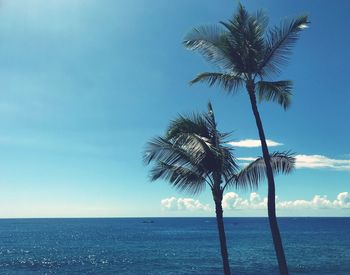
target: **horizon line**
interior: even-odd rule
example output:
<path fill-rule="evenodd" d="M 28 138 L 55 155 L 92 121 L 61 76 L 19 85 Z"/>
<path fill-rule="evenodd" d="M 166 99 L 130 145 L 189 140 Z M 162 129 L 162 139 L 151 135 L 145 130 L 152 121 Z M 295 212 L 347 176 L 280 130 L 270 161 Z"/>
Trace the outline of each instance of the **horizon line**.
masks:
<path fill-rule="evenodd" d="M 3 220 L 19 220 L 40 219 L 164 219 L 170 219 L 183 218 L 187 219 L 194 218 L 208 218 L 215 219 L 215 216 L 174 216 L 153 216 L 135 217 L 131 216 L 119 217 L 95 217 L 91 216 L 93 217 L 14 217 L 4 218 L 0 217 L 0 221 Z M 350 218 L 350 216 L 280 216 L 276 219 L 283 218 Z M 255 218 L 264 218 L 268 219 L 268 216 L 250 216 L 246 217 L 236 216 L 227 216 L 229 217 L 224 217 L 224 219 L 229 218 L 248 218 L 246 219 Z"/>

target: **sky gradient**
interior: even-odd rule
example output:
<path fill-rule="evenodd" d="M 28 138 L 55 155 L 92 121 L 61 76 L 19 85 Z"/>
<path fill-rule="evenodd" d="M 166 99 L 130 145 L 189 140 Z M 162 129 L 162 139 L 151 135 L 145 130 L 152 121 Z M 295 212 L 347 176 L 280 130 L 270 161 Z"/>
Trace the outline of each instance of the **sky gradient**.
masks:
<path fill-rule="evenodd" d="M 195 26 L 216 23 L 230 18 L 238 2 L 226 0 L 218 2 L 208 0 L 176 1 L 153 0 L 103 1 L 63 0 L 41 1 L 2 0 L 0 6 L 0 217 L 113 217 L 166 216 L 214 216 L 213 205 L 209 190 L 194 198 L 171 188 L 164 182 L 149 183 L 147 169 L 142 162 L 142 152 L 147 141 L 154 136 L 163 134 L 168 122 L 179 114 L 205 111 L 207 102 L 212 102 L 221 131 L 233 131 L 232 140 L 236 156 L 243 164 L 251 158 L 261 155 L 260 148 L 255 146 L 258 135 L 248 99 L 244 91 L 234 96 L 227 95 L 218 88 L 210 88 L 201 84 L 189 87 L 188 83 L 197 73 L 215 69 L 196 54 L 185 50 L 181 43 L 185 34 Z M 350 107 L 350 93 L 347 85 L 350 38 L 348 34 L 350 1 L 339 1 L 335 6 L 325 1 L 291 1 L 241 1 L 251 12 L 261 8 L 269 14 L 271 25 L 278 24 L 283 17 L 306 13 L 310 15 L 311 26 L 302 33 L 290 62 L 278 79 L 290 79 L 294 81 L 294 94 L 291 108 L 286 112 L 279 106 L 272 103 L 263 103 L 259 106 L 267 138 L 271 140 L 271 150 L 292 150 L 297 156 L 297 169 L 291 176 L 277 176 L 278 216 L 350 216 L 349 180 L 350 176 Z M 258 190 L 249 191 L 229 190 L 224 204 L 226 216 L 266 216 L 266 212 L 261 205 L 267 193 L 265 182 Z"/>

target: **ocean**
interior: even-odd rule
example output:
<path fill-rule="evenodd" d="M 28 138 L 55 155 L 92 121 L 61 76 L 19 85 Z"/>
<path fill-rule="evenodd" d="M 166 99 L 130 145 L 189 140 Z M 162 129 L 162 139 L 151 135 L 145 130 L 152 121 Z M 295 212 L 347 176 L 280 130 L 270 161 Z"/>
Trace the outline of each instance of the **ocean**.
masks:
<path fill-rule="evenodd" d="M 215 218 L 113 218 L 107 219 L 98 218 L 94 219 L 0 219 L 0 274 L 200 274 L 222 274 L 222 266 L 216 222 Z M 279 218 L 280 229 L 291 274 L 350 274 L 350 218 Z M 225 218 L 225 227 L 231 267 L 233 274 L 279 274 L 267 218 Z"/>

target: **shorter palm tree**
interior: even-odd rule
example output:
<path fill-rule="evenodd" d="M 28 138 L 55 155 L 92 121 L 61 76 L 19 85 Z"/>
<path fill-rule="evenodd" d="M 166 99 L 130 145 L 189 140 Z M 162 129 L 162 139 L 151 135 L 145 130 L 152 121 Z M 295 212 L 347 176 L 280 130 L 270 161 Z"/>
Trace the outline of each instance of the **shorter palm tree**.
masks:
<path fill-rule="evenodd" d="M 196 194 L 205 189 L 207 184 L 211 189 L 215 205 L 216 215 L 224 272 L 226 275 L 231 274 L 229 264 L 223 218 L 222 200 L 224 191 L 227 187 L 256 188 L 258 183 L 266 177 L 264 159 L 260 157 L 250 164 L 241 170 L 232 153 L 232 147 L 228 146 L 226 140 L 229 134 L 218 132 L 217 125 L 211 104 L 208 103 L 208 114 L 193 115 L 188 117 L 180 116 L 171 122 L 164 137 L 157 137 L 148 142 L 144 155 L 144 160 L 147 165 L 151 163 L 155 164 L 150 171 L 150 177 L 152 181 L 163 179 L 167 180 L 174 187 L 192 194 Z M 275 153 L 271 155 L 271 165 L 275 173 L 288 173 L 292 171 L 294 167 L 294 159 L 289 153 Z"/>

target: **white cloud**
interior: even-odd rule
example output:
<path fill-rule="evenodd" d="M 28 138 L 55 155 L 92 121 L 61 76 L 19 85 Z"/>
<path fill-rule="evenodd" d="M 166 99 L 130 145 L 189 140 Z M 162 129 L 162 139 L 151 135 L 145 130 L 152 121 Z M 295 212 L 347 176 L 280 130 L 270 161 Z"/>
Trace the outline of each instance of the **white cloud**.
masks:
<path fill-rule="evenodd" d="M 256 147 L 260 147 L 261 145 L 261 143 L 259 139 L 243 139 L 245 140 L 236 141 L 238 142 L 232 141 L 227 143 L 235 147 L 250 147 L 248 148 Z M 277 142 L 276 142 L 272 140 L 267 139 L 266 141 L 268 146 L 272 147 L 276 146 L 280 146 L 284 144 Z"/>
<path fill-rule="evenodd" d="M 315 195 L 312 200 L 308 201 L 307 200 L 303 200 L 287 201 L 277 202 L 277 208 L 282 209 L 305 209 L 309 208 L 316 209 L 326 209 L 333 208 L 333 205 L 331 201 L 325 196 Z"/>
<path fill-rule="evenodd" d="M 295 156 L 296 160 L 296 168 L 309 168 L 313 169 L 322 168 L 330 168 L 340 170 L 350 170 L 350 159 L 334 159 L 321 155 L 297 155 Z"/>
<path fill-rule="evenodd" d="M 177 199 L 174 197 L 169 197 L 171 198 L 166 198 L 162 200 L 161 199 L 161 204 L 163 208 L 170 210 L 176 210 L 177 206 Z"/>
<path fill-rule="evenodd" d="M 165 210 L 179 210 L 200 211 L 206 211 L 210 210 L 209 205 L 205 205 L 199 202 L 199 200 L 196 200 L 192 198 L 183 198 L 169 197 L 171 198 L 166 198 L 162 200 L 161 201 L 162 208 Z"/>
<path fill-rule="evenodd" d="M 244 157 L 240 158 L 237 158 L 237 160 L 248 162 L 251 162 L 256 160 L 256 158 L 250 157 Z"/>
<path fill-rule="evenodd" d="M 327 168 L 339 170 L 343 170 L 350 171 L 350 159 L 335 159 L 322 155 L 313 155 L 299 154 L 295 156 L 296 162 L 296 168 L 301 168 L 318 169 Z M 227 143 L 235 147 L 244 147 L 249 148 L 258 147 L 262 146 L 259 139 L 244 139 L 239 141 L 232 141 Z M 266 141 L 268 146 L 270 147 L 283 145 L 284 144 L 271 140 L 267 139 Z M 244 166 L 249 162 L 253 161 L 257 158 L 249 157 L 243 157 L 237 159 L 244 162 Z M 344 155 L 349 157 L 350 155 Z"/>
<path fill-rule="evenodd" d="M 348 192 L 341 192 L 343 193 L 339 193 L 336 200 L 333 203 L 333 204 L 335 207 L 346 208 L 350 208 L 350 196 Z"/>
<path fill-rule="evenodd" d="M 276 207 L 279 209 L 335 209 L 350 208 L 350 196 L 348 192 L 343 192 L 338 194 L 336 199 L 332 201 L 325 196 L 316 195 L 310 200 L 300 200 L 302 199 L 287 201 L 280 201 L 276 197 Z M 237 194 L 233 192 L 229 192 L 224 195 L 222 204 L 224 209 L 229 210 L 256 209 L 266 209 L 267 205 L 267 198 L 261 198 L 260 195 L 254 192 L 250 194 L 249 200 L 242 198 Z"/>
<path fill-rule="evenodd" d="M 302 210 L 309 209 L 313 210 L 332 209 L 350 209 L 350 196 L 349 192 L 340 192 L 333 201 L 327 198 L 327 196 L 315 195 L 312 199 L 308 200 L 301 199 L 285 201 L 280 201 L 276 196 L 276 208 L 282 210 Z M 262 198 L 258 193 L 254 192 L 250 193 L 249 198 L 240 197 L 236 192 L 228 192 L 223 196 L 222 205 L 223 209 L 227 211 L 244 210 L 265 210 L 267 207 L 267 197 Z M 208 204 L 204 204 L 192 198 L 181 198 L 172 197 L 161 200 L 161 205 L 164 210 L 185 211 L 211 211 L 211 210 Z"/>
<path fill-rule="evenodd" d="M 222 205 L 224 209 L 231 210 L 253 209 L 262 209 L 266 208 L 267 199 L 266 198 L 262 199 L 261 200 L 260 195 L 254 192 L 250 194 L 250 196 L 249 200 L 241 198 L 239 195 L 233 192 L 227 192 L 223 197 Z"/>
<path fill-rule="evenodd" d="M 250 194 L 250 202 L 253 203 L 259 202 L 261 200 L 260 195 L 255 192 L 254 192 Z"/>
<path fill-rule="evenodd" d="M 248 200 L 245 200 L 239 197 L 239 195 L 233 192 L 226 193 L 223 197 L 222 205 L 224 209 L 241 209 L 247 207 L 249 204 Z"/>
<path fill-rule="evenodd" d="M 296 168 L 319 169 L 324 169 L 324 168 L 340 170 L 346 171 L 350 171 L 350 159 L 334 159 L 321 155 L 308 155 L 300 154 L 295 156 L 296 161 L 295 166 Z M 242 157 L 240 158 L 236 158 L 240 161 L 242 161 L 242 166 L 246 166 L 249 163 L 257 159 L 253 157 Z"/>

